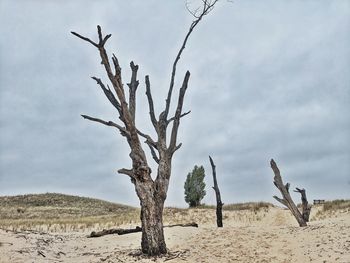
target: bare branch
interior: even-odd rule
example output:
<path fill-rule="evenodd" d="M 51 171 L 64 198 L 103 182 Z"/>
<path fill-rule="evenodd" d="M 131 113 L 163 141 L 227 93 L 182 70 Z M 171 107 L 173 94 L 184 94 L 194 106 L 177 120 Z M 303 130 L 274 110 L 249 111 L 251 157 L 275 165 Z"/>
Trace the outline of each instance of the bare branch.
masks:
<path fill-rule="evenodd" d="M 192 22 L 188 31 L 185 37 L 181 47 L 177 55 L 173 64 L 171 76 L 170 84 L 166 101 L 166 106 L 164 111 L 165 113 L 163 118 L 167 119 L 170 107 L 171 100 L 174 84 L 177 64 L 180 59 L 181 55 L 184 50 L 188 40 L 191 34 L 194 29 L 204 16 L 208 14 L 211 11 L 218 0 L 210 1 L 206 0 L 204 1 L 203 2 L 203 8 L 201 13 L 197 16 L 195 16 L 196 19 Z"/>
<path fill-rule="evenodd" d="M 120 76 L 121 78 L 121 68 L 119 64 L 119 62 L 116 56 L 114 55 L 116 54 L 112 54 L 112 61 L 114 66 L 115 72 L 115 77 L 116 77 Z"/>
<path fill-rule="evenodd" d="M 113 74 L 106 50 L 105 50 L 104 46 L 106 42 L 111 36 L 111 33 L 103 37 L 102 31 L 99 25 L 97 27 L 99 42 L 98 44 L 89 39 L 78 34 L 72 31 L 72 34 L 90 43 L 99 49 L 101 59 L 101 63 L 104 67 L 107 73 L 109 79 L 112 83 L 118 98 L 120 107 L 120 118 L 125 124 L 127 126 L 132 124 L 131 116 L 129 115 L 129 111 L 127 103 L 125 99 L 125 94 L 122 82 L 121 75 L 121 70 L 117 59 L 114 54 L 112 59 L 115 69 L 115 74 Z M 133 129 L 134 135 L 136 135 L 136 133 Z M 115 102 L 113 99 L 113 106 Z"/>
<path fill-rule="evenodd" d="M 149 76 L 147 75 L 145 76 L 146 90 L 146 94 L 149 106 L 149 112 L 152 124 L 157 131 L 157 120 L 155 116 L 154 107 L 153 99 L 152 97 L 150 85 Z"/>
<path fill-rule="evenodd" d="M 106 42 L 111 36 L 111 34 L 106 35 L 103 39 L 101 28 L 98 24 L 97 26 L 99 39 L 99 46 L 102 47 L 104 46 Z"/>
<path fill-rule="evenodd" d="M 199 7 L 192 11 L 189 6 L 188 2 L 187 0 L 185 6 L 187 10 L 193 17 L 198 18 L 197 12 L 198 12 L 200 8 Z"/>
<path fill-rule="evenodd" d="M 180 115 L 180 119 L 181 118 L 191 113 L 191 109 L 190 111 L 184 113 Z M 168 123 L 170 123 L 170 122 L 175 120 L 175 116 L 171 118 L 168 120 Z"/>
<path fill-rule="evenodd" d="M 99 48 L 99 45 L 88 38 L 81 35 L 75 32 L 71 31 L 71 35 L 72 34 L 81 39 L 88 42 L 94 46 L 98 48 Z"/>
<path fill-rule="evenodd" d="M 273 198 L 277 200 L 279 202 L 287 207 L 288 207 L 288 206 L 287 202 L 283 199 L 280 198 L 276 196 L 273 196 Z"/>
<path fill-rule="evenodd" d="M 105 125 L 108 126 L 114 127 L 118 129 L 123 136 L 129 137 L 130 135 L 128 131 L 123 127 L 111 121 L 105 121 L 101 119 L 93 117 L 91 117 L 87 115 L 81 115 L 84 119 L 88 119 L 88 120 L 100 123 Z"/>
<path fill-rule="evenodd" d="M 118 111 L 119 112 L 121 111 L 121 107 L 119 102 L 117 100 L 112 92 L 108 86 L 107 84 L 107 89 L 105 86 L 101 80 L 101 79 L 94 77 L 92 77 L 102 89 L 104 93 L 108 99 L 111 103 Z"/>
<path fill-rule="evenodd" d="M 290 184 L 291 183 L 286 183 L 285 187 L 288 192 L 289 192 Z"/>
<path fill-rule="evenodd" d="M 180 143 L 175 147 L 174 152 L 181 148 L 182 144 L 183 143 Z"/>
<path fill-rule="evenodd" d="M 103 47 L 105 47 L 104 46 L 106 42 L 111 36 L 111 34 L 106 35 L 103 39 L 102 35 L 101 28 L 99 25 L 97 26 L 99 41 L 99 43 L 96 43 L 91 40 L 90 39 L 79 34 L 75 32 L 71 31 L 72 34 L 83 40 L 88 42 L 99 49 Z"/>
<path fill-rule="evenodd" d="M 118 173 L 127 175 L 133 179 L 135 179 L 134 173 L 132 169 L 127 169 L 123 168 L 121 169 L 120 170 L 119 168 Z"/>
<path fill-rule="evenodd" d="M 137 77 L 138 65 L 135 65 L 133 61 L 131 61 L 130 65 L 132 72 L 131 80 L 130 83 L 127 84 L 129 88 L 129 111 L 133 121 L 135 123 L 136 102 L 136 91 L 139 84 L 139 82 L 137 79 Z"/>
<path fill-rule="evenodd" d="M 186 2 L 186 8 L 189 13 L 195 18 L 198 19 L 201 15 L 202 14 L 206 15 L 207 14 L 213 9 L 215 4 L 218 0 L 212 1 L 206 0 L 202 0 L 203 5 L 200 14 L 199 11 L 200 7 L 197 8 L 193 10 L 190 9 L 188 2 Z M 199 12 L 199 16 L 198 14 Z"/>
<path fill-rule="evenodd" d="M 158 143 L 153 140 L 150 136 L 146 134 L 141 132 L 142 131 L 137 130 L 137 133 L 141 136 L 146 139 L 145 143 L 149 146 L 151 153 L 153 159 L 158 163 L 159 163 L 159 157 L 157 155 L 155 150 L 159 149 L 158 148 Z"/>
<path fill-rule="evenodd" d="M 174 118 L 172 130 L 171 135 L 169 148 L 170 152 L 174 152 L 176 148 L 176 144 L 178 128 L 180 123 L 180 118 L 182 110 L 183 103 L 185 94 L 188 86 L 188 82 L 190 77 L 190 73 L 191 72 L 187 71 L 181 88 L 180 87 L 178 102 L 177 107 Z"/>
<path fill-rule="evenodd" d="M 147 143 L 147 145 L 148 145 L 151 152 L 152 157 L 155 161 L 155 162 L 159 164 L 160 160 L 156 153 L 155 149 L 152 145 Z"/>
<path fill-rule="evenodd" d="M 148 135 L 144 133 L 139 130 L 137 130 L 137 133 L 141 136 L 146 139 L 146 143 L 151 145 L 152 146 L 157 149 L 157 147 L 158 147 L 156 142 Z"/>

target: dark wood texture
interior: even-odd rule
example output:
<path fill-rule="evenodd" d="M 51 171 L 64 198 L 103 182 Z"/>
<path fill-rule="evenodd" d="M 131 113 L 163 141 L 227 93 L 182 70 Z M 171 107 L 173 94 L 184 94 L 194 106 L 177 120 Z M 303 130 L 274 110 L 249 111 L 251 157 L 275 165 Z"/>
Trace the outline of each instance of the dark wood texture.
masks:
<path fill-rule="evenodd" d="M 293 191 L 296 192 L 297 192 L 301 194 L 302 208 L 302 216 L 306 222 L 309 222 L 309 218 L 311 211 L 311 205 L 309 205 L 307 199 L 306 194 L 306 190 L 304 189 L 297 188 Z"/>
<path fill-rule="evenodd" d="M 216 206 L 216 210 L 217 226 L 219 227 L 223 227 L 222 212 L 223 202 L 222 204 L 220 192 L 217 181 L 216 174 L 216 167 L 212 158 L 209 155 L 209 158 L 212 169 L 213 178 L 214 184 L 213 188 L 215 192 L 216 197 L 216 201 L 217 205 Z"/>

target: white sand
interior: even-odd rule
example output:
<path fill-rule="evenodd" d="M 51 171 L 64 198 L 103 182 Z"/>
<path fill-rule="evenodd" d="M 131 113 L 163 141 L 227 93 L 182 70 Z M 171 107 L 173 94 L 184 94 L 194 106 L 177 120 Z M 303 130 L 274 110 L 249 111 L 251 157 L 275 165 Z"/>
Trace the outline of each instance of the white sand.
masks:
<path fill-rule="evenodd" d="M 215 210 L 203 210 L 199 212 L 198 222 L 203 221 L 203 214 L 207 214 L 206 223 L 201 224 L 199 228 L 187 228 L 177 227 L 165 229 L 166 241 L 170 253 L 162 258 L 154 259 L 139 255 L 141 233 L 136 233 L 122 236 L 110 235 L 98 238 L 86 238 L 86 233 L 39 234 L 33 233 L 14 233 L 0 230 L 0 263 L 53 262 L 170 262 L 262 262 L 295 262 L 299 263 L 310 262 L 350 263 L 350 213 L 343 213 L 331 218 L 320 221 L 311 222 L 308 227 L 302 228 L 297 226 L 295 219 L 291 217 L 289 211 L 278 208 L 272 208 L 264 215 L 259 212 L 260 220 L 251 220 L 251 212 L 247 215 L 243 212 L 224 212 L 224 228 L 218 229 L 215 225 Z"/>

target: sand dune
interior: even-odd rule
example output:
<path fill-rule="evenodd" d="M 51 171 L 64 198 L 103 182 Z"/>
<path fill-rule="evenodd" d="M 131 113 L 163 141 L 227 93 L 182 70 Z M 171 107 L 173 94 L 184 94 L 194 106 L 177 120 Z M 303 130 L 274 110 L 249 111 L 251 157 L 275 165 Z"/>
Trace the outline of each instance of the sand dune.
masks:
<path fill-rule="evenodd" d="M 147 258 L 140 254 L 140 233 L 136 233 L 122 236 L 112 235 L 96 238 L 87 238 L 87 233 L 76 232 L 66 233 L 44 233 L 23 231 L 18 233 L 0 230 L 0 263 L 31 262 L 262 262 L 335 262 L 350 263 L 350 212 L 340 213 L 330 218 L 311 222 L 308 227 L 300 228 L 287 210 L 279 208 L 269 208 L 268 210 L 256 212 L 254 218 L 251 211 L 224 211 L 224 228 L 218 229 L 215 225 L 215 212 L 211 210 L 192 210 L 191 219 L 195 219 L 196 215 L 199 223 L 203 218 L 203 214 L 207 214 L 206 223 L 202 222 L 199 228 L 185 228 L 177 227 L 164 229 L 170 253 L 162 258 L 155 259 Z"/>

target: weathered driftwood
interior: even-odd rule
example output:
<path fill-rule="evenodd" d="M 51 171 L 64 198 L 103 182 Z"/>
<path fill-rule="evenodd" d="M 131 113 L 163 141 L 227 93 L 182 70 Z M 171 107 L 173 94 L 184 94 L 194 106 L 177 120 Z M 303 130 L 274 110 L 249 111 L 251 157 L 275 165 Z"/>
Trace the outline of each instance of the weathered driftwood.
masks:
<path fill-rule="evenodd" d="M 307 199 L 306 194 L 306 190 L 304 189 L 297 188 L 293 191 L 296 192 L 297 192 L 301 194 L 302 206 L 302 215 L 306 222 L 309 222 L 309 218 L 311 210 L 311 205 L 309 205 Z"/>
<path fill-rule="evenodd" d="M 216 167 L 212 158 L 209 156 L 210 163 L 212 168 L 213 177 L 214 185 L 212 188 L 214 189 L 216 196 L 216 200 L 217 204 L 216 208 L 217 226 L 219 227 L 223 227 L 222 212 L 222 208 L 224 204 L 222 203 L 221 198 L 220 191 L 217 183 L 216 172 Z"/>
<path fill-rule="evenodd" d="M 132 229 L 105 229 L 101 231 L 97 232 L 93 231 L 88 237 L 91 238 L 96 237 L 100 237 L 105 235 L 114 234 L 122 235 L 139 232 L 142 232 L 142 228 L 138 226 Z M 192 223 L 182 224 L 167 225 L 163 226 L 163 228 L 168 227 L 174 227 L 178 226 L 183 227 L 198 227 L 198 224 L 193 222 Z"/>
<path fill-rule="evenodd" d="M 281 193 L 283 198 L 282 199 L 276 196 L 273 196 L 276 200 L 286 206 L 292 213 L 296 219 L 300 227 L 307 226 L 307 225 L 306 221 L 291 198 L 289 191 L 290 184 L 288 183 L 284 185 L 280 172 L 277 166 L 277 165 L 273 159 L 271 159 L 270 164 L 272 169 L 274 173 L 274 183 Z"/>
<path fill-rule="evenodd" d="M 194 222 L 191 223 L 181 224 L 165 225 L 164 228 L 167 227 L 169 228 L 174 227 L 180 226 L 181 227 L 198 227 L 198 224 Z"/>
<path fill-rule="evenodd" d="M 101 231 L 97 232 L 93 231 L 93 233 L 92 231 L 89 237 L 100 237 L 105 235 L 114 234 L 122 235 L 127 234 L 138 232 L 141 232 L 142 230 L 142 228 L 138 226 L 136 228 L 132 229 L 105 229 Z"/>

